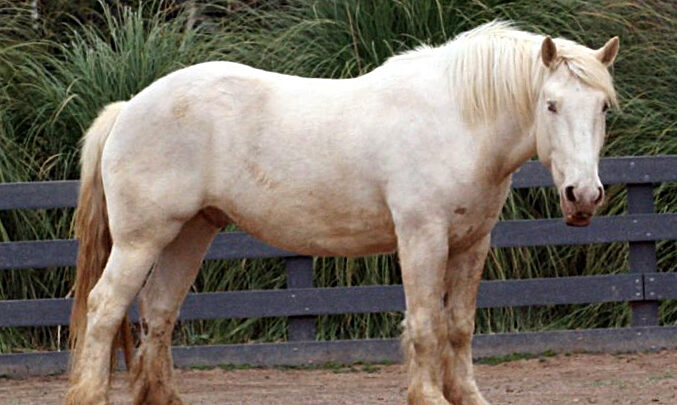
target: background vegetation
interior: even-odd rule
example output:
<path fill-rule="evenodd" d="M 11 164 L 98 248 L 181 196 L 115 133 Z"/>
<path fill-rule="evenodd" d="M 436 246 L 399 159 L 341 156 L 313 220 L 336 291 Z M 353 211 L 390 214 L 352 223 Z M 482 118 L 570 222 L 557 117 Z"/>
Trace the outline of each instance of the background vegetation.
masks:
<path fill-rule="evenodd" d="M 315 77 L 353 77 L 371 70 L 393 54 L 424 43 L 439 44 L 472 27 L 494 19 L 510 19 L 524 29 L 566 37 L 597 48 L 613 35 L 621 36 L 621 51 L 613 70 L 623 110 L 610 114 L 606 155 L 677 154 L 677 45 L 677 10 L 670 1 L 494 0 L 380 0 L 212 1 L 188 3 L 195 7 L 182 8 L 171 2 L 40 1 L 37 20 L 28 2 L 0 0 L 0 182 L 77 178 L 78 140 L 100 108 L 111 101 L 129 98 L 156 79 L 180 67 L 208 60 L 231 60 L 278 72 Z M 572 247 L 494 249 L 489 256 L 485 279 L 571 276 L 628 272 L 627 243 Z M 606 304 L 481 310 L 478 315 L 477 332 L 487 332 L 625 326 L 630 314 L 625 304 Z M 286 281 L 281 260 L 237 260 L 205 263 L 193 290 L 208 291 L 283 287 Z M 286 318 L 187 322 L 176 329 L 176 344 L 220 343 L 285 340 Z M 391 255 L 356 259 L 322 258 L 315 260 L 315 285 L 327 286 L 401 283 L 396 258 Z M 64 238 L 72 237 L 72 210 L 0 211 L 0 241 Z M 63 297 L 70 293 L 72 268 L 1 271 L 0 276 L 0 299 Z M 401 313 L 319 317 L 318 338 L 390 337 L 398 335 Z M 503 213 L 505 219 L 522 219 L 560 216 L 553 190 L 535 189 L 511 193 Z M 62 328 L 5 328 L 0 331 L 0 352 L 64 347 Z M 655 190 L 658 211 L 676 211 L 677 188 L 664 184 Z M 612 187 L 602 215 L 623 214 L 626 209 L 624 187 Z M 676 271 L 675 242 L 663 242 L 658 245 L 660 271 Z M 668 301 L 661 306 L 662 323 L 677 323 L 677 304 Z"/>

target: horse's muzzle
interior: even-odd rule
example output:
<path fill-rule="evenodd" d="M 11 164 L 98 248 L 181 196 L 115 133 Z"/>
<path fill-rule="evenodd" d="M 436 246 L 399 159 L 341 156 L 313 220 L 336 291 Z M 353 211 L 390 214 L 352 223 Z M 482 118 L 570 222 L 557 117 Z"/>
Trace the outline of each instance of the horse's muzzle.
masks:
<path fill-rule="evenodd" d="M 602 187 L 580 187 L 576 188 L 569 186 L 560 191 L 560 202 L 563 215 L 564 215 L 566 224 L 570 226 L 583 227 L 589 225 L 593 216 L 596 211 L 602 204 L 604 200 L 604 192 Z"/>
<path fill-rule="evenodd" d="M 577 213 L 577 214 L 566 216 L 565 221 L 567 225 L 577 227 L 584 227 L 589 225 L 591 221 L 592 216 L 591 214 Z"/>

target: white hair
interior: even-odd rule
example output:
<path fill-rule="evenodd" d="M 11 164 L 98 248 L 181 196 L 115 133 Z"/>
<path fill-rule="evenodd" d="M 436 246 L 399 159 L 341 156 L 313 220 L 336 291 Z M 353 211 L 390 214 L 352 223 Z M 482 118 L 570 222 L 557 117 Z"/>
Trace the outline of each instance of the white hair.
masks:
<path fill-rule="evenodd" d="M 540 56 L 541 44 L 545 36 L 521 31 L 507 22 L 493 21 L 461 34 L 448 43 L 436 48 L 425 46 L 390 58 L 387 63 L 425 58 L 441 58 L 447 63 L 451 90 L 459 99 L 464 120 L 471 125 L 492 120 L 500 110 L 510 109 L 514 111 L 522 127 L 527 129 L 534 118 L 534 108 L 548 68 L 542 62 Z M 556 69 L 562 65 L 566 66 L 570 73 L 587 85 L 603 90 L 612 105 L 617 105 L 617 98 L 610 73 L 605 65 L 600 62 L 589 48 L 566 39 L 558 38 L 554 40 L 557 47 L 557 57 L 550 69 Z"/>

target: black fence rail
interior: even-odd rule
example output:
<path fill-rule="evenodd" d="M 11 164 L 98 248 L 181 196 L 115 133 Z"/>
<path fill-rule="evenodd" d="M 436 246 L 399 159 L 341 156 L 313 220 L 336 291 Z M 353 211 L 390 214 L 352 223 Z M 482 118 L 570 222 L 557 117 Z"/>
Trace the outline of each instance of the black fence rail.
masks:
<path fill-rule="evenodd" d="M 604 184 L 626 184 L 628 200 L 628 215 L 597 217 L 588 228 L 566 227 L 561 219 L 501 221 L 492 232 L 492 247 L 507 247 L 629 242 L 630 273 L 605 275 L 482 282 L 477 305 L 482 308 L 614 302 L 629 302 L 632 310 L 632 322 L 629 328 L 477 335 L 473 342 L 476 357 L 482 357 L 518 352 L 538 353 L 545 351 L 625 351 L 677 347 L 677 327 L 660 326 L 658 318 L 659 300 L 677 299 L 677 273 L 657 273 L 655 241 L 677 239 L 677 213 L 655 214 L 653 192 L 656 183 L 677 182 L 677 156 L 605 158 L 600 164 L 600 176 Z M 313 288 L 312 259 L 271 247 L 243 233 L 220 233 L 207 253 L 207 260 L 223 259 L 285 257 L 288 289 L 189 294 L 179 315 L 181 320 L 198 320 L 284 316 L 290 318 L 287 343 L 174 347 L 175 364 L 179 366 L 227 364 L 290 365 L 332 362 L 377 361 L 396 361 L 400 359 L 397 339 L 376 339 L 321 342 L 315 341 L 315 319 L 319 314 L 374 313 L 405 311 L 403 288 L 399 285 L 328 288 Z M 0 269 L 34 269 L 75 265 L 78 241 L 72 240 L 0 242 Z M 76 206 L 78 181 L 0 184 L 0 210 L 64 208 Z M 68 325 L 72 301 L 67 298 L 0 301 L 0 327 Z M 46 374 L 64 370 L 67 363 L 67 352 L 0 354 L 0 375 Z M 552 186 L 551 175 L 539 163 L 529 162 L 513 178 L 513 188 Z M 132 319 L 138 319 L 136 308 L 132 308 Z"/>

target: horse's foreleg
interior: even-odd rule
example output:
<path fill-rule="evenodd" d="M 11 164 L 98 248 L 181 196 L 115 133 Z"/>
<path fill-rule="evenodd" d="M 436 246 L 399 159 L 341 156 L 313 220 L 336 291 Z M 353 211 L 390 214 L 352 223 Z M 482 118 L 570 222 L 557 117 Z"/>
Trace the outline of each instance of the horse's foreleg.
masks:
<path fill-rule="evenodd" d="M 443 278 L 448 250 L 447 238 L 445 229 L 421 226 L 421 227 L 398 230 L 398 247 L 407 306 L 406 318 L 404 324 L 404 338 L 403 342 L 407 356 L 409 380 L 408 401 L 409 405 L 450 405 L 443 397 L 442 384 L 441 354 L 444 341 L 446 325 L 443 318 L 441 303 L 443 287 Z"/>
<path fill-rule="evenodd" d="M 443 358 L 444 364 L 444 396 L 455 405 L 489 405 L 479 391 L 476 385 L 473 372 L 471 348 L 471 342 L 474 329 L 474 323 L 477 291 L 480 282 L 485 260 L 489 247 L 489 235 L 470 248 L 457 252 L 450 252 L 445 279 L 446 295 L 444 305 L 446 316 L 448 340 Z"/>
<path fill-rule="evenodd" d="M 182 403 L 172 384 L 171 336 L 174 324 L 181 304 L 195 278 L 203 257 L 219 228 L 206 219 L 201 212 L 185 224 L 179 234 L 162 252 L 153 270 L 139 296 L 139 303 L 142 320 L 141 344 L 131 372 L 135 405 L 178 405 Z"/>
<path fill-rule="evenodd" d="M 143 283 L 159 249 L 148 245 L 137 246 L 114 244 L 108 261 L 101 277 L 89 295 L 87 303 L 87 325 L 83 346 L 75 370 L 74 384 L 68 391 L 66 402 L 70 405 L 102 405 L 108 402 L 107 396 L 109 380 L 111 347 L 114 337 L 127 310 Z"/>

